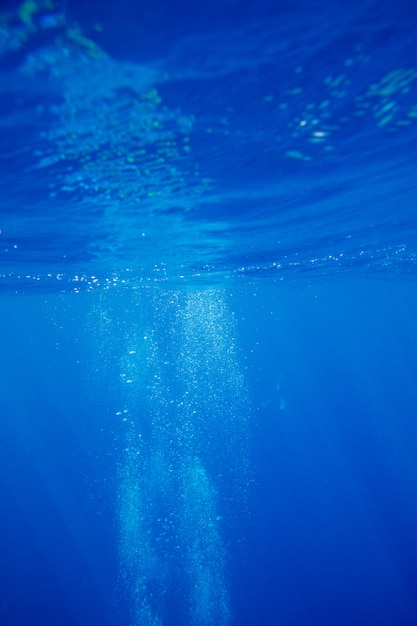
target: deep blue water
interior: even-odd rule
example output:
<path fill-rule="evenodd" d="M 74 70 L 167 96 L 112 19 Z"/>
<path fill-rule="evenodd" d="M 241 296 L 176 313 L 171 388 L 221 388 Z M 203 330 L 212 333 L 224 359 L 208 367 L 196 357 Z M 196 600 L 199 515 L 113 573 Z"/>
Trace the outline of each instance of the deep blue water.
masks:
<path fill-rule="evenodd" d="M 0 495 L 0 623 L 9 625 L 214 626 L 411 625 L 417 623 L 417 284 L 416 280 L 417 234 L 417 10 L 412 2 L 211 1 L 95 2 L 38 0 L 32 3 L 2 2 L 0 13 Z"/>

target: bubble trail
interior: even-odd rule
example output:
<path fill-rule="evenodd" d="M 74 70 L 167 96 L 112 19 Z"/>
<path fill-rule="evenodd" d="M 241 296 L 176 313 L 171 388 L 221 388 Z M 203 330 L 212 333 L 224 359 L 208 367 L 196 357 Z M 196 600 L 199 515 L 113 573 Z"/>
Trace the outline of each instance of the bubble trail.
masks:
<path fill-rule="evenodd" d="M 125 388 L 125 409 L 130 419 L 119 475 L 118 504 L 121 570 L 120 585 L 130 597 L 133 623 L 143 626 L 163 625 L 226 626 L 232 621 L 227 575 L 228 558 L 222 534 L 226 505 L 238 481 L 246 483 L 247 453 L 247 395 L 235 345 L 235 324 L 222 290 L 207 290 L 139 296 L 140 319 L 125 336 L 126 348 L 121 363 L 120 379 Z"/>

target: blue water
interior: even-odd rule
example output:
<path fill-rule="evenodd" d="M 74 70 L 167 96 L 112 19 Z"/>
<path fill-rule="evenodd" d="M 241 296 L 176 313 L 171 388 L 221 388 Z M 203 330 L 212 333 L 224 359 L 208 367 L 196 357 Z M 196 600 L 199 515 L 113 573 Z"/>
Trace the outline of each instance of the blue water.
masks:
<path fill-rule="evenodd" d="M 0 623 L 9 625 L 222 626 L 411 625 L 417 623 L 417 321 L 417 202 L 417 10 L 412 2 L 238 1 L 108 1 L 42 0 L 20 3 L 7 0 L 0 8 L 0 490 Z"/>

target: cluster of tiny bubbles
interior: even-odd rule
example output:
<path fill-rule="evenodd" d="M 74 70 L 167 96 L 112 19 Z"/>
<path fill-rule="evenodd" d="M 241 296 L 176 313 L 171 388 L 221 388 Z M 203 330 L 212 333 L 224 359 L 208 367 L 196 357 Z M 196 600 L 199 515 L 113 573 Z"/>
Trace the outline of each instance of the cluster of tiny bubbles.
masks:
<path fill-rule="evenodd" d="M 182 301 L 178 311 L 178 330 L 180 337 L 178 344 L 178 363 L 183 399 L 182 410 L 184 426 L 194 433 L 196 447 L 207 465 L 211 465 L 218 471 L 220 467 L 240 482 L 239 492 L 244 491 L 248 459 L 246 447 L 248 442 L 248 396 L 242 366 L 240 362 L 236 344 L 236 324 L 232 313 L 229 309 L 225 290 L 221 288 L 212 289 L 208 288 L 203 290 L 189 290 L 182 295 Z M 224 458 L 228 458 L 228 466 L 224 467 Z M 228 483 L 223 475 L 223 485 Z"/>
<path fill-rule="evenodd" d="M 181 474 L 181 494 L 179 510 L 179 525 L 183 530 L 182 535 L 187 539 L 184 547 L 185 561 L 185 572 L 190 581 L 190 593 L 188 599 L 188 605 L 190 613 L 190 624 L 228 624 L 230 620 L 229 601 L 225 571 L 226 553 L 220 531 L 219 523 L 221 518 L 217 513 L 217 494 L 213 484 L 199 458 L 187 459 L 183 466 Z"/>
<path fill-rule="evenodd" d="M 133 297 L 129 309 L 131 323 L 125 326 L 124 342 L 125 350 L 120 363 L 120 381 L 124 389 L 124 409 L 118 412 L 127 426 L 124 453 L 120 462 L 119 513 L 120 537 L 121 583 L 131 593 L 135 623 L 150 624 L 163 623 L 168 587 L 168 577 L 172 578 L 175 572 L 174 524 L 175 516 L 173 461 L 168 438 L 171 432 L 171 404 L 169 387 L 164 377 L 165 362 L 158 339 L 158 314 L 153 295 L 142 291 Z"/>
<path fill-rule="evenodd" d="M 124 452 L 121 456 L 119 470 L 118 508 L 120 532 L 121 584 L 131 594 L 135 622 L 142 624 L 162 623 L 173 608 L 182 615 L 183 624 L 229 624 L 230 612 L 226 576 L 226 556 L 221 530 L 224 509 L 220 509 L 222 498 L 217 486 L 228 471 L 246 473 L 247 413 L 245 384 L 238 362 L 234 334 L 234 322 L 222 290 L 207 289 L 202 290 L 140 290 L 132 295 L 124 329 L 124 352 L 120 360 L 120 383 L 123 390 L 123 402 L 116 416 L 126 427 Z M 226 457 L 236 466 L 229 469 Z M 179 607 L 175 598 L 185 598 Z"/>
<path fill-rule="evenodd" d="M 115 446 L 119 451 L 119 461 L 116 498 L 119 526 L 119 549 L 121 565 L 118 592 L 121 597 L 126 597 L 132 608 L 132 615 L 135 624 L 151 625 L 164 623 L 160 611 L 166 591 L 167 562 L 161 556 L 165 547 L 153 539 L 160 527 L 159 537 L 162 542 L 168 541 L 168 513 L 164 510 L 155 511 L 159 506 L 164 508 L 164 503 L 169 496 L 167 483 L 169 476 L 163 456 L 163 447 L 152 446 L 152 409 L 153 366 L 158 363 L 158 348 L 152 327 L 151 299 L 147 294 L 126 290 L 121 298 L 121 290 L 95 291 L 90 297 L 89 326 L 94 334 L 97 348 L 97 365 L 98 375 L 105 375 L 110 382 L 113 404 L 118 405 L 114 417 Z M 116 374 L 119 379 L 113 386 L 111 376 Z"/>

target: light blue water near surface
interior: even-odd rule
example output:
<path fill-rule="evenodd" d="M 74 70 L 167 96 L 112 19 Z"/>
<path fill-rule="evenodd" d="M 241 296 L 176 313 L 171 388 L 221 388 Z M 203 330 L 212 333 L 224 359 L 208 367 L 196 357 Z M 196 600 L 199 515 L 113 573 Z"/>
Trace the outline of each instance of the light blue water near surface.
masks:
<path fill-rule="evenodd" d="M 205 4 L 198 10 L 186 3 L 160 3 L 153 12 L 140 2 L 86 7 L 75 2 L 50 8 L 48 3 L 4 13 L 1 44 L 2 114 L 2 283 L 5 289 L 28 289 L 42 279 L 43 288 L 79 288 L 96 285 L 109 286 L 126 279 L 130 285 L 166 281 L 214 282 L 219 278 L 265 275 L 277 278 L 348 273 L 414 272 L 416 104 L 415 9 L 407 3 L 338 3 L 333 7 L 318 3 Z"/>
<path fill-rule="evenodd" d="M 215 625 L 220 624 L 413 624 L 416 616 L 416 426 L 416 233 L 417 13 L 412 3 L 214 2 L 196 5 L 186 2 L 57 2 L 5 3 L 0 15 L 0 343 L 0 476 L 5 505 L 1 522 L 0 621 L 9 624 Z"/>

